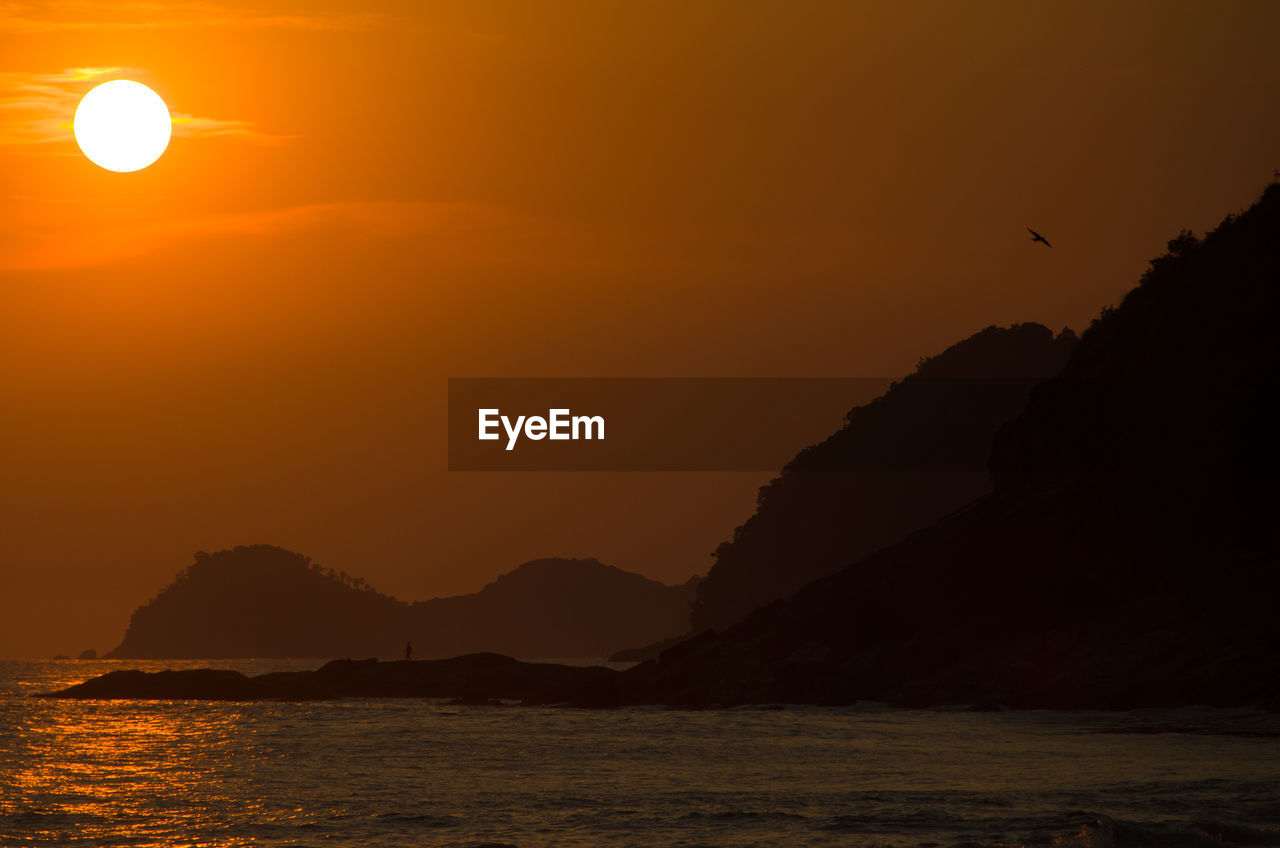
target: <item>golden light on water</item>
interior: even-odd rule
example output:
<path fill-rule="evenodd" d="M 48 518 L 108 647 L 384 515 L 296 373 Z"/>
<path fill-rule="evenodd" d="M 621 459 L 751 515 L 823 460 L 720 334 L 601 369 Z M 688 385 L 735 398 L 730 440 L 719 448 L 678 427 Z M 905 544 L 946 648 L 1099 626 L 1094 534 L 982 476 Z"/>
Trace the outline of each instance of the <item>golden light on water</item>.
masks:
<path fill-rule="evenodd" d="M 123 840 L 132 845 L 173 845 L 175 832 L 193 832 L 209 823 L 208 799 L 221 797 L 221 755 L 234 729 L 235 712 L 223 709 L 201 718 L 196 710 L 182 711 L 108 704 L 92 705 L 41 705 L 33 723 L 25 727 L 26 745 L 17 754 L 8 779 L 7 796 L 0 804 L 0 816 L 43 808 L 56 798 L 47 818 L 29 821 L 30 835 L 53 844 L 64 838 L 67 828 L 72 827 L 87 841 Z"/>

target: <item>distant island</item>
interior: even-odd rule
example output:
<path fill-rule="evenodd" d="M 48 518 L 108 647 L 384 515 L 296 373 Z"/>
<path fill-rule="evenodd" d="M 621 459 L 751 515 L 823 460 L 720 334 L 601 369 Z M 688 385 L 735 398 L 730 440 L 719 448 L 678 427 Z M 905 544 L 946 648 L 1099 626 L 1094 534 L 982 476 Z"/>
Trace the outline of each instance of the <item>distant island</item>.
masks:
<path fill-rule="evenodd" d="M 1024 376 L 1050 369 L 992 434 L 944 435 L 948 427 L 990 427 L 992 406 L 972 406 L 973 415 L 936 415 L 938 396 L 924 392 L 914 415 L 897 415 L 881 431 L 891 440 L 911 421 L 947 449 L 983 450 L 990 482 L 967 501 L 912 530 L 921 513 L 904 520 L 903 536 L 857 552 L 866 523 L 853 494 L 803 480 L 803 451 L 725 551 L 715 589 L 700 593 L 695 620 L 713 624 L 625 672 L 524 663 L 489 652 L 433 662 L 335 662 L 315 671 L 249 678 L 232 672 L 115 672 L 54 694 L 58 697 L 298 698 L 400 695 L 604 706 L 644 704 L 696 707 L 778 703 L 847 704 L 866 699 L 915 706 L 1123 709 L 1197 704 L 1280 708 L 1280 521 L 1280 188 L 1273 183 L 1250 210 L 1229 217 L 1203 240 L 1182 232 L 1118 306 L 1106 309 L 1077 341 L 1026 325 L 973 338 L 1013 352 L 1025 341 L 1045 354 Z M 370 593 L 369 606 L 389 613 L 397 602 Z M 823 444 L 863 450 L 837 434 Z M 831 571 L 791 591 L 799 575 Z M 733 604 L 756 608 L 734 619 Z"/>
<path fill-rule="evenodd" d="M 409 642 L 416 657 L 427 658 L 490 651 L 530 658 L 601 658 L 622 647 L 684 633 L 697 579 L 672 587 L 591 559 L 544 559 L 527 562 L 473 594 L 407 603 L 376 591 L 362 579 L 322 568 L 303 555 L 270 545 L 250 545 L 210 554 L 198 552 L 193 563 L 156 596 L 133 613 L 122 643 L 105 657 L 113 659 L 376 656 L 399 657 Z"/>

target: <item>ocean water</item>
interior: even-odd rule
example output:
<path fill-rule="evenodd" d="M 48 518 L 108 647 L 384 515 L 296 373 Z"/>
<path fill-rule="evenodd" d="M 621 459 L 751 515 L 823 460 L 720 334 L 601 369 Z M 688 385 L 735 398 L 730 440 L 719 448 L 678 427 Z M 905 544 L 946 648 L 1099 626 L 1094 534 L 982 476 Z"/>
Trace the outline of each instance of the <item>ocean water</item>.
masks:
<path fill-rule="evenodd" d="M 424 700 L 350 700 L 305 703 L 65 702 L 26 698 L 118 667 L 233 667 L 248 672 L 317 666 L 317 662 L 246 661 L 216 662 L 0 662 L 0 845 L 126 846 L 945 846 L 1280 846 L 1280 715 L 1202 708 L 1114 713 L 922 711 L 876 706 L 698 711 L 459 707 Z"/>

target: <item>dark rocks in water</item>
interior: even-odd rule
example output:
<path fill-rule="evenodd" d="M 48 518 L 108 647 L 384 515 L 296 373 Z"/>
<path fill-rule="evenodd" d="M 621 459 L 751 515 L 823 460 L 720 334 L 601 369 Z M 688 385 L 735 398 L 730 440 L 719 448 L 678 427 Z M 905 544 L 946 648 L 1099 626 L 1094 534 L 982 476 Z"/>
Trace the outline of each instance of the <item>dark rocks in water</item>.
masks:
<path fill-rule="evenodd" d="M 316 699 L 401 697 L 452 698 L 467 704 L 512 701 L 528 705 L 569 704 L 586 707 L 612 707 L 622 703 L 617 672 L 601 667 L 582 667 L 522 662 L 499 654 L 480 653 L 443 660 L 403 661 L 335 660 L 314 671 L 276 672 L 249 677 L 234 671 L 209 669 L 151 672 L 132 670 L 111 672 L 58 692 L 43 694 L 37 697 L 79 699 L 309 700 Z"/>
<path fill-rule="evenodd" d="M 71 659 L 68 655 L 62 654 L 58 654 L 51 658 L 55 661 L 63 661 Z"/>
<path fill-rule="evenodd" d="M 232 670 L 197 669 L 153 672 L 134 670 L 122 670 L 110 672 L 58 692 L 39 695 L 35 697 L 82 699 L 127 699 L 194 700 L 249 700 L 257 697 L 258 690 L 250 677 Z"/>
<path fill-rule="evenodd" d="M 95 649 L 90 648 L 81 652 L 78 657 L 79 660 L 95 660 L 99 658 Z"/>

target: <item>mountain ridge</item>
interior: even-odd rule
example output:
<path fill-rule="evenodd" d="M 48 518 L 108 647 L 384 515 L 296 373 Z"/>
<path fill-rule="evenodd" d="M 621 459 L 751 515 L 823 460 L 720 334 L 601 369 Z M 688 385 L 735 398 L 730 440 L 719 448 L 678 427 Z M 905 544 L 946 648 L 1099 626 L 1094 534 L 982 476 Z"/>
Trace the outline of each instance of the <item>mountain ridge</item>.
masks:
<path fill-rule="evenodd" d="M 1267 703 L 1280 696 L 1280 624 L 1270 609 L 1280 589 L 1275 480 L 1280 394 L 1280 202 L 1280 185 L 1272 184 L 1250 210 L 1228 218 L 1202 241 L 1182 232 L 1118 306 L 1105 311 L 1081 338 L 1061 374 L 1034 388 L 1023 412 L 999 430 L 990 457 L 993 491 L 957 512 L 762 609 L 726 629 L 676 645 L 639 674 L 637 700 L 694 705 L 779 701 L 841 703 L 866 698 L 904 704 L 981 703 L 1028 707 L 1119 707 Z"/>
<path fill-rule="evenodd" d="M 362 579 L 321 567 L 301 554 L 270 545 L 250 545 L 210 554 L 202 552 L 157 595 L 134 611 L 124 637 L 107 658 L 181 658 L 398 656 L 409 641 L 416 656 L 429 657 L 493 651 L 525 657 L 595 658 L 605 656 L 636 638 L 664 638 L 681 629 L 698 578 L 673 587 L 592 559 L 547 558 L 526 562 L 471 594 L 406 603 L 374 590 Z"/>
<path fill-rule="evenodd" d="M 563 671 L 516 666 L 486 653 L 446 666 L 330 670 L 342 680 L 301 676 L 254 692 L 253 697 L 272 697 L 314 685 L 329 698 L 379 687 L 381 692 L 464 689 L 479 677 L 440 677 L 472 667 L 494 697 L 554 698 L 584 705 L 653 704 L 692 707 L 761 703 L 846 704 L 865 699 L 912 706 L 968 704 L 989 708 L 1129 709 L 1143 707 L 1280 705 L 1280 622 L 1273 609 L 1280 585 L 1276 479 L 1280 414 L 1280 202 L 1280 184 L 1272 184 L 1248 211 L 1228 217 L 1202 240 L 1182 232 L 1116 308 L 1106 310 L 1082 336 L 1060 374 L 1034 387 L 1021 414 L 998 429 L 989 458 L 992 491 L 930 525 L 752 613 L 722 631 L 706 630 L 626 672 L 565 680 Z M 160 684 L 151 677 L 68 689 L 63 697 L 133 697 Z"/>

